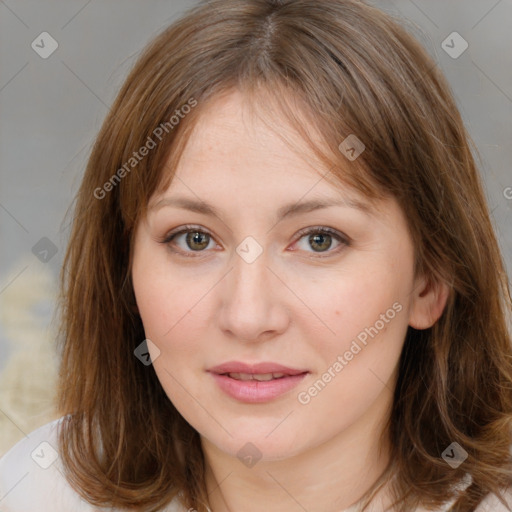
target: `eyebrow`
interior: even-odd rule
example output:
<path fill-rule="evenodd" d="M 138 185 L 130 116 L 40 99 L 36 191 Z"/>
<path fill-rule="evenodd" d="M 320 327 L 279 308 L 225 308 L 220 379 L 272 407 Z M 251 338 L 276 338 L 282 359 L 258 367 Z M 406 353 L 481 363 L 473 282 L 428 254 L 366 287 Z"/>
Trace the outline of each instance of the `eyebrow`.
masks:
<path fill-rule="evenodd" d="M 298 202 L 285 205 L 278 210 L 276 214 L 276 221 L 280 221 L 288 217 L 310 212 L 335 206 L 356 209 L 368 216 L 374 216 L 376 212 L 371 210 L 367 204 L 357 200 L 345 198 L 337 199 L 315 199 L 303 202 Z M 206 215 L 212 215 L 221 218 L 221 212 L 212 205 L 204 201 L 182 196 L 176 196 L 162 199 L 154 205 L 150 207 L 150 211 L 155 211 L 165 207 L 173 207 L 180 208 Z"/>

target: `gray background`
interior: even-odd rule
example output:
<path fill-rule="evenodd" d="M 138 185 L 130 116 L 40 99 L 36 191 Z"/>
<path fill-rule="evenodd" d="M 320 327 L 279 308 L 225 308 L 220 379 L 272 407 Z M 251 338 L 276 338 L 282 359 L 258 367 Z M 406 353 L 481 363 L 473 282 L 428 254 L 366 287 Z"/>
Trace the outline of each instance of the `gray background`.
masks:
<path fill-rule="evenodd" d="M 51 322 L 54 310 L 57 279 L 69 231 L 70 216 L 64 217 L 77 189 L 95 136 L 124 78 L 144 45 L 195 1 L 178 0 L 0 0 L 0 237 L 0 455 L 15 442 L 35 428 L 54 418 L 53 399 L 57 359 L 53 346 L 55 324 Z M 512 187 L 512 56 L 512 0 L 372 0 L 372 4 L 386 11 L 405 16 L 407 25 L 436 59 L 450 82 L 462 115 L 483 159 L 481 169 L 491 210 L 508 269 L 512 270 L 512 188 L 507 200 L 507 187 Z M 48 59 L 42 59 L 30 45 L 43 32 L 48 32 L 58 43 L 58 48 Z M 459 58 L 451 58 L 442 47 L 442 42 L 455 30 L 470 44 Z M 31 250 L 36 244 L 50 249 L 46 263 Z M 52 257 L 51 247 L 58 251 Z"/>

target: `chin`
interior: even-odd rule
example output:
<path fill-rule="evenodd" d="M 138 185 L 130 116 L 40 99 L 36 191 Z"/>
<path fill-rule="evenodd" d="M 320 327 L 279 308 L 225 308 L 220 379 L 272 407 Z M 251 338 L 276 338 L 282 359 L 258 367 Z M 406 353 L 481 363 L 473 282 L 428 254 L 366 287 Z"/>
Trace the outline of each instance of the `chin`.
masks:
<path fill-rule="evenodd" d="M 220 427 L 212 432 L 211 423 L 204 429 L 204 434 L 199 433 L 205 438 L 223 452 L 233 457 L 239 458 L 242 462 L 246 456 L 263 461 L 274 461 L 286 459 L 299 454 L 308 447 L 303 444 L 307 441 L 302 437 L 305 431 L 303 427 L 293 430 L 279 426 L 280 421 L 273 419 L 259 422 L 259 425 L 247 425 L 245 421 L 243 425 L 237 424 L 224 424 L 225 429 L 230 432 L 231 436 Z"/>

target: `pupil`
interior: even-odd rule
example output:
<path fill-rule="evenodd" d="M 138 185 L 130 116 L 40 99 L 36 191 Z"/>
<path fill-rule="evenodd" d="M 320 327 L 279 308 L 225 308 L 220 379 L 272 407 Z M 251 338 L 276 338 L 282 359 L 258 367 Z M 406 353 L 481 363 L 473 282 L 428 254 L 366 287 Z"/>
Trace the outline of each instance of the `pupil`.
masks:
<path fill-rule="evenodd" d="M 330 238 L 330 235 L 322 234 L 315 234 L 309 237 L 310 242 L 317 243 L 317 242 L 321 244 L 322 246 L 322 241 L 324 242 L 324 247 L 320 249 L 325 250 L 329 249 L 329 248 L 331 244 L 329 239 L 329 243 L 325 243 L 325 240 Z"/>
<path fill-rule="evenodd" d="M 202 236 L 205 239 L 207 235 L 204 233 L 195 232 L 191 233 L 187 233 L 187 242 L 188 243 L 190 248 L 195 248 L 190 246 L 198 243 L 200 247 L 196 247 L 196 249 L 203 249 L 208 246 L 208 242 L 207 239 L 205 243 L 204 239 L 202 244 L 200 240 Z"/>

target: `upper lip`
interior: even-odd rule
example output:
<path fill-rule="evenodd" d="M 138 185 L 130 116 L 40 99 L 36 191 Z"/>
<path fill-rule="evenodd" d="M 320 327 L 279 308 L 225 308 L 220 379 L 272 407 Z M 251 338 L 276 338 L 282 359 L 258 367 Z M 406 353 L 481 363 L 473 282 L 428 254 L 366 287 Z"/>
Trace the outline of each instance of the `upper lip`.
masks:
<path fill-rule="evenodd" d="M 234 361 L 230 361 L 208 369 L 209 372 L 220 374 L 233 373 L 256 374 L 281 373 L 288 375 L 297 375 L 308 372 L 308 370 L 292 368 L 277 363 L 269 362 L 262 362 L 253 364 Z"/>

